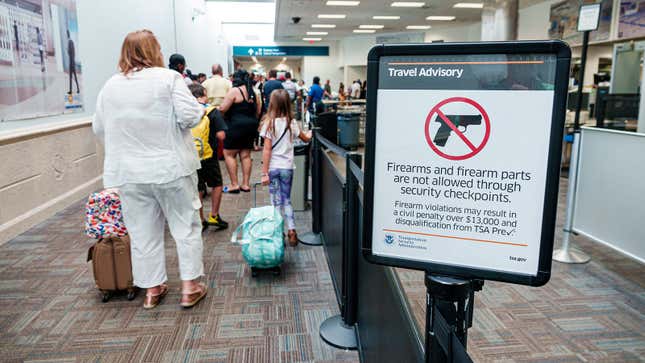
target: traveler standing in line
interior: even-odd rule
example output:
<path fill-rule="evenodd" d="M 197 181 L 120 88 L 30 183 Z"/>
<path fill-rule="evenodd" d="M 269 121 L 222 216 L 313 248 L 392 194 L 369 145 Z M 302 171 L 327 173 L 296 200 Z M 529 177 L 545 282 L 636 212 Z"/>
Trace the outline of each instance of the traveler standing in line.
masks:
<path fill-rule="evenodd" d="M 318 113 L 318 111 L 322 109 L 322 99 L 325 93 L 324 89 L 320 85 L 320 79 L 317 75 L 313 79 L 313 83 L 309 90 L 306 103 L 306 109 L 313 113 Z M 313 108 L 315 104 L 315 109 Z"/>
<path fill-rule="evenodd" d="M 68 39 L 68 47 L 67 49 L 69 61 L 69 90 L 68 94 L 72 95 L 72 75 L 74 78 L 77 90 L 77 93 L 80 93 L 76 70 L 75 53 L 75 46 L 70 34 L 69 30 L 68 28 L 66 32 Z"/>
<path fill-rule="evenodd" d="M 224 143 L 224 157 L 231 184 L 224 187 L 224 192 L 236 194 L 251 191 L 250 180 L 252 165 L 251 154 L 258 127 L 258 120 L 261 110 L 261 105 L 253 89 L 249 75 L 245 69 L 238 69 L 234 76 L 233 87 L 229 91 L 220 106 L 220 111 L 225 113 L 228 129 Z M 238 168 L 236 159 L 238 155 L 242 166 L 242 184 L 239 183 L 237 172 Z"/>
<path fill-rule="evenodd" d="M 287 91 L 290 97 L 291 101 L 294 101 L 296 98 L 297 85 L 292 80 L 292 76 L 290 72 L 286 72 L 285 76 L 286 80 L 282 83 L 283 88 Z"/>
<path fill-rule="evenodd" d="M 361 83 L 360 80 L 355 80 L 351 87 L 351 98 L 354 99 L 358 99 L 360 96 Z"/>
<path fill-rule="evenodd" d="M 340 82 L 340 84 L 338 92 L 339 100 L 341 101 L 345 101 L 346 99 L 345 91 L 345 87 L 343 82 Z"/>
<path fill-rule="evenodd" d="M 201 160 L 201 168 L 197 171 L 198 179 L 198 188 L 200 195 L 200 200 L 206 194 L 207 186 L 212 188 L 211 199 L 211 211 L 208 218 L 204 218 L 203 212 L 203 208 L 200 208 L 200 218 L 202 222 L 203 231 L 212 226 L 219 230 L 228 228 L 228 222 L 224 221 L 219 214 L 222 196 L 223 186 L 221 172 L 217 155 L 218 143 L 225 141 L 227 127 L 223 118 L 219 110 L 214 106 L 207 103 L 206 89 L 198 83 L 194 83 L 188 87 L 192 94 L 205 109 L 205 114 L 200 122 L 191 131 L 193 137 Z"/>
<path fill-rule="evenodd" d="M 231 82 L 223 77 L 223 70 L 221 64 L 212 64 L 212 76 L 201 84 L 206 88 L 208 99 L 208 103 L 213 106 L 219 107 L 227 93 L 228 93 L 232 86 Z"/>
<path fill-rule="evenodd" d="M 205 110 L 191 94 L 180 75 L 165 68 L 159 44 L 153 33 L 147 29 L 128 33 L 123 43 L 119 63 L 120 71 L 106 82 L 99 94 L 92 126 L 94 132 L 104 145 L 105 153 L 103 181 L 106 188 L 118 188 L 122 204 L 124 220 L 130 235 L 134 285 L 147 289 L 143 307 L 147 309 L 156 307 L 168 291 L 164 249 L 165 220 L 176 243 L 182 287 L 181 307 L 193 307 L 207 294 L 206 285 L 197 281 L 204 273 L 202 257 L 203 246 L 199 213 L 201 203 L 198 195 L 196 171 L 200 165 L 191 134 L 191 128 L 198 124 Z"/>
<path fill-rule="evenodd" d="M 207 78 L 206 74 L 202 73 L 199 73 L 197 76 L 197 83 L 201 85 L 203 83 L 207 80 Z"/>
<path fill-rule="evenodd" d="M 297 137 L 305 142 L 309 142 L 312 136 L 310 131 L 306 133 L 300 130 L 298 124 L 293 118 L 291 111 L 291 100 L 286 90 L 277 90 L 272 93 L 268 110 L 263 120 L 260 133 L 265 140 L 262 158 L 262 184 L 269 186 L 272 205 L 283 210 L 288 231 L 287 237 L 289 245 L 295 247 L 299 242 L 295 227 L 294 215 L 290 197 L 293 178 L 294 161 L 294 149 L 293 140 Z"/>
<path fill-rule="evenodd" d="M 308 92 L 308 89 L 305 84 L 305 81 L 301 79 L 297 83 L 298 88 L 297 90 L 302 93 L 303 97 L 306 97 Z"/>
<path fill-rule="evenodd" d="M 364 99 L 366 98 L 367 86 L 367 80 L 363 81 L 360 91 L 360 99 Z"/>
<path fill-rule="evenodd" d="M 169 59 L 169 63 L 168 67 L 173 70 L 179 73 L 182 77 L 186 85 L 189 85 L 193 83 L 192 79 L 185 74 L 186 66 L 186 62 L 184 57 L 180 54 L 175 53 L 171 55 Z"/>
<path fill-rule="evenodd" d="M 263 107 L 262 109 L 266 112 L 270 102 L 270 96 L 273 91 L 279 89 L 283 89 L 282 82 L 276 79 L 277 77 L 277 70 L 270 70 L 269 72 L 268 79 L 265 83 L 262 90 L 263 100 Z"/>
<path fill-rule="evenodd" d="M 324 91 L 327 93 L 326 98 L 331 98 L 332 91 L 329 78 L 328 80 L 327 78 L 325 85 L 324 86 Z"/>
<path fill-rule="evenodd" d="M 262 93 L 258 87 L 259 84 L 258 80 L 262 77 L 257 75 L 253 72 L 251 72 L 249 77 L 252 85 L 253 86 L 253 90 L 256 96 L 256 100 L 260 105 L 260 109 L 263 110 L 264 106 L 262 98 Z M 259 130 L 258 130 L 254 139 L 254 148 L 253 146 L 254 151 L 260 151 L 263 144 L 263 139 L 259 135 Z M 257 117 L 261 119 L 261 114 Z"/>

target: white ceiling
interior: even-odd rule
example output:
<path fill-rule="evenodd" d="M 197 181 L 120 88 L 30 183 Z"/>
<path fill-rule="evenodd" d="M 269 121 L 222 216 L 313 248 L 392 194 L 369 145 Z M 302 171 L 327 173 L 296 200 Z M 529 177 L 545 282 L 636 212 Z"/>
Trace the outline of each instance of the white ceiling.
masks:
<path fill-rule="evenodd" d="M 427 3 L 423 8 L 409 8 L 391 7 L 391 3 L 396 0 L 361 0 L 359 6 L 326 6 L 326 0 L 275 0 L 276 7 L 275 16 L 275 42 L 295 41 L 302 42 L 302 37 L 321 37 L 325 40 L 333 40 L 352 35 L 359 35 L 352 32 L 361 25 L 385 25 L 383 29 L 377 30 L 375 34 L 401 32 L 417 32 L 421 30 L 406 30 L 407 25 L 419 25 L 442 26 L 459 23 L 473 23 L 481 20 L 481 9 L 465 9 L 453 8 L 454 4 L 460 2 L 485 2 L 481 0 L 413 0 Z M 429 21 L 425 18 L 430 15 L 439 16 L 456 16 L 456 21 Z M 317 14 L 347 14 L 346 19 L 318 19 Z M 550 0 L 519 0 L 519 7 L 523 8 Z M 373 15 L 399 15 L 401 20 L 372 20 Z M 310 24 L 337 24 L 335 29 L 312 29 Z M 306 35 L 306 31 L 326 31 L 330 34 L 324 36 Z M 296 24 L 292 23 L 292 17 L 301 17 L 300 23 Z"/>
<path fill-rule="evenodd" d="M 419 32 L 419 30 L 406 30 L 407 25 L 428 25 L 435 26 L 458 22 L 472 22 L 481 20 L 481 9 L 456 9 L 452 6 L 458 2 L 475 2 L 479 0 L 435 0 L 425 1 L 426 5 L 422 8 L 403 8 L 391 7 L 392 0 L 362 0 L 359 6 L 326 6 L 326 0 L 276 0 L 275 41 L 302 41 L 308 31 L 328 31 L 328 35 L 321 38 L 326 39 L 336 39 L 352 35 L 358 35 L 353 33 L 353 29 L 357 29 L 361 25 L 385 25 L 383 29 L 379 30 L 374 34 L 410 31 Z M 456 20 L 451 22 L 441 21 L 429 21 L 424 18 L 431 15 L 440 16 L 456 16 Z M 346 19 L 318 19 L 317 14 L 347 14 Z M 372 20 L 373 15 L 399 15 L 401 20 Z M 310 24 L 337 24 L 335 29 L 312 29 Z M 292 24 L 292 17 L 302 17 L 299 24 Z"/>

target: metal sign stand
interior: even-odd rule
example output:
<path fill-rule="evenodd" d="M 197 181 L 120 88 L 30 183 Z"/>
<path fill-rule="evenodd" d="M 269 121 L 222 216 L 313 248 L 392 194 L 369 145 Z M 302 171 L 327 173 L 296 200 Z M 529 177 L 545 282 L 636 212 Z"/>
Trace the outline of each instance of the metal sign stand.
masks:
<path fill-rule="evenodd" d="M 570 239 L 573 232 L 573 219 L 577 180 L 580 151 L 580 115 L 582 103 L 584 75 L 585 69 L 590 31 L 584 31 L 583 36 L 583 42 L 581 56 L 581 66 L 578 84 L 577 101 L 574 124 L 572 151 L 569 171 L 567 195 L 567 206 L 562 247 L 553 251 L 553 260 L 564 263 L 575 264 L 587 263 L 592 258 L 582 251 L 570 246 Z"/>
<path fill-rule="evenodd" d="M 472 327 L 474 304 L 474 293 L 482 289 L 485 280 L 466 280 L 443 276 L 433 275 L 425 272 L 425 284 L 427 289 L 426 310 L 426 321 L 425 362 L 460 362 L 469 361 L 465 352 L 467 345 L 467 329 Z M 453 332 L 463 347 L 463 350 L 453 345 Z"/>

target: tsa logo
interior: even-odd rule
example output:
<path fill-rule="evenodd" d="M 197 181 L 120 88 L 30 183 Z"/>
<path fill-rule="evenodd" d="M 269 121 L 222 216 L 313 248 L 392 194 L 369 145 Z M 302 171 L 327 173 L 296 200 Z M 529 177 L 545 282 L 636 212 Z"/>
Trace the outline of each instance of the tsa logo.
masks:
<path fill-rule="evenodd" d="M 394 236 L 390 234 L 386 234 L 385 237 L 384 242 L 387 244 L 392 244 L 394 241 Z"/>

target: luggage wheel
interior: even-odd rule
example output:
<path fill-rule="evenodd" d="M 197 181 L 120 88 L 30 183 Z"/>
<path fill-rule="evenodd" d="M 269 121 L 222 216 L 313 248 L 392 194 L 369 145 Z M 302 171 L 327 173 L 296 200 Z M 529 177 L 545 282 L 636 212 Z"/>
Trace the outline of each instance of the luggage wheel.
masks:
<path fill-rule="evenodd" d="M 251 273 L 254 278 L 259 276 L 260 272 L 264 271 L 269 272 L 270 272 L 275 276 L 280 276 L 281 274 L 281 267 L 279 266 L 275 266 L 275 267 L 263 269 L 261 268 L 251 267 Z"/>
<path fill-rule="evenodd" d="M 281 274 L 281 267 L 279 266 L 277 266 L 272 269 L 272 271 L 274 276 L 280 276 Z"/>
<path fill-rule="evenodd" d="M 108 302 L 112 295 L 110 291 L 103 291 L 102 294 L 102 302 L 104 303 Z"/>

